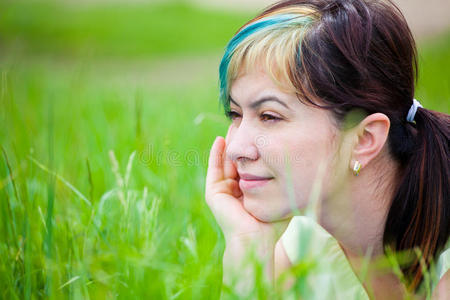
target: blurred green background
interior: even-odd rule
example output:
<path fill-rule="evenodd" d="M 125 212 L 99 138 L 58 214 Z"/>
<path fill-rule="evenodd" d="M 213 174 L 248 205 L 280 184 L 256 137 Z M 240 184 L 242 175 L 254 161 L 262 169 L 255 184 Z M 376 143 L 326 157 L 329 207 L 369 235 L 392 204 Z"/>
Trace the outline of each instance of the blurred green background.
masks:
<path fill-rule="evenodd" d="M 220 56 L 225 45 L 239 27 L 257 12 L 229 12 L 204 8 L 180 1 L 160 1 L 152 4 L 123 2 L 29 1 L 0 1 L 0 144 L 0 299 L 93 298 L 211 299 L 218 298 L 221 286 L 221 260 L 224 244 L 220 231 L 203 198 L 208 153 L 215 136 L 225 134 L 228 123 L 219 107 L 217 72 Z M 450 102 L 450 32 L 420 41 L 420 75 L 417 96 L 426 107 L 449 113 Z"/>

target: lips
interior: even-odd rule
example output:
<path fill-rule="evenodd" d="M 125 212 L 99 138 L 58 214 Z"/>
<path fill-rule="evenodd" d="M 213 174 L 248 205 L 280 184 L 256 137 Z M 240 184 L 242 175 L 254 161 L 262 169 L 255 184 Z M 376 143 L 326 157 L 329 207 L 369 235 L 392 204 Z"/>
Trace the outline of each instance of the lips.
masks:
<path fill-rule="evenodd" d="M 245 173 L 239 173 L 239 178 L 240 176 L 239 182 L 239 186 L 241 190 L 251 190 L 257 188 L 262 187 L 272 180 L 274 178 L 272 177 L 266 177 Z"/>

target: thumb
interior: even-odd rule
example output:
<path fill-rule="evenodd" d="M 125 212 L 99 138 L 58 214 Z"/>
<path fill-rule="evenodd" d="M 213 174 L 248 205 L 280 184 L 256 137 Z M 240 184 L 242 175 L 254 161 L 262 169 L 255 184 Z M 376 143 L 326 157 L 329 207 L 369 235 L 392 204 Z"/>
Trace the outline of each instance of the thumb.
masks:
<path fill-rule="evenodd" d="M 208 167 L 206 179 L 206 184 L 209 185 L 217 182 L 224 179 L 224 173 L 223 154 L 225 146 L 225 141 L 223 137 L 217 136 L 211 148 L 208 163 Z"/>

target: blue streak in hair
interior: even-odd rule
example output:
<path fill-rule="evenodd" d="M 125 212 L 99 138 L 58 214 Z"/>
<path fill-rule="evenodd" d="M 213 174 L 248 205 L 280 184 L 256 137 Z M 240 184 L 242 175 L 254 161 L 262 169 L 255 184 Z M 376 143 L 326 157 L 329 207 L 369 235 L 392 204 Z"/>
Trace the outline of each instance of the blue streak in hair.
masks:
<path fill-rule="evenodd" d="M 246 38 L 252 34 L 264 28 L 284 21 L 289 18 L 286 16 L 277 16 L 279 17 L 266 18 L 250 24 L 245 27 L 232 38 L 228 44 L 226 48 L 225 53 L 221 61 L 219 68 L 220 90 L 220 99 L 227 109 L 228 106 L 228 102 L 225 95 L 227 88 L 227 77 L 228 67 L 233 53 L 237 46 Z M 288 17 L 292 19 L 292 16 Z"/>
<path fill-rule="evenodd" d="M 291 20 L 295 19 L 299 19 L 300 23 L 306 25 L 308 21 L 312 21 L 312 18 L 308 17 L 299 17 L 298 15 L 288 14 L 284 14 L 286 15 L 275 16 L 262 19 L 250 24 L 245 27 L 234 36 L 227 45 L 226 48 L 225 53 L 221 61 L 219 68 L 220 92 L 220 101 L 224 107 L 226 111 L 229 110 L 229 104 L 227 92 L 228 86 L 227 77 L 229 64 L 235 50 L 238 45 L 245 39 L 254 33 L 264 28 L 282 23 Z"/>

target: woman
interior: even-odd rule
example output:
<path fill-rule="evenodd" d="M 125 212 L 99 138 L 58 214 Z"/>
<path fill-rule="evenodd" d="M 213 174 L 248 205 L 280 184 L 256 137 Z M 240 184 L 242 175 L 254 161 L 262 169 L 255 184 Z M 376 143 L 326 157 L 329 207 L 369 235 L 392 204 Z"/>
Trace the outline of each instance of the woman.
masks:
<path fill-rule="evenodd" d="M 398 299 L 410 294 L 421 297 L 431 288 L 435 299 L 450 297 L 449 247 L 450 225 L 449 178 L 449 116 L 423 108 L 414 97 L 414 87 L 417 74 L 416 50 L 413 38 L 404 18 L 395 5 L 388 1 L 338 0 L 290 0 L 277 3 L 243 26 L 229 42 L 220 66 L 220 83 L 221 99 L 231 123 L 226 138 L 217 137 L 211 149 L 205 192 L 206 200 L 223 231 L 226 243 L 224 258 L 224 282 L 230 284 L 231 273 L 241 269 L 245 251 L 251 245 L 265 262 L 267 276 L 271 280 L 293 265 L 299 232 L 312 224 L 292 216 L 301 214 L 312 201 L 316 207 L 316 219 L 323 230 L 321 234 L 332 236 L 346 261 L 348 269 L 361 280 L 358 296 L 380 299 Z M 401 267 L 403 281 L 393 272 L 380 272 L 370 266 L 365 277 L 361 276 L 365 254 L 373 262 L 386 256 L 390 251 L 414 253 Z M 242 276 L 240 284 L 245 289 L 247 276 Z M 430 285 L 427 277 L 430 272 L 435 275 Z"/>

